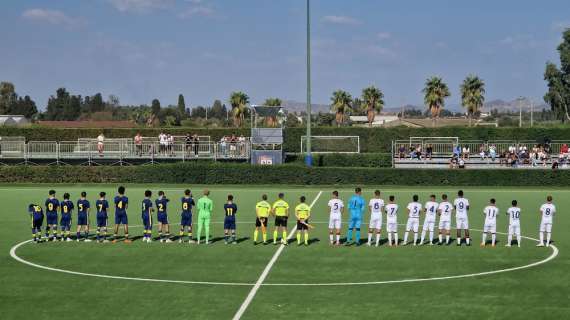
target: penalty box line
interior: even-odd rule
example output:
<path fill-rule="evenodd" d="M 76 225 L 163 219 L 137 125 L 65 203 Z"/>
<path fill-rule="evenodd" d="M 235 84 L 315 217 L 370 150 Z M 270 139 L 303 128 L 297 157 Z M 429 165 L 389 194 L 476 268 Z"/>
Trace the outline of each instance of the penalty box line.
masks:
<path fill-rule="evenodd" d="M 283 251 L 285 246 L 281 244 L 263 271 L 253 287 L 248 294 L 248 295 L 234 316 L 232 320 L 239 320 L 243 315 L 255 296 L 257 292 L 265 280 L 273 266 Z M 296 223 L 291 230 L 286 240 L 289 241 L 295 233 L 297 228 Z M 322 194 L 322 191 L 319 192 L 312 202 L 309 208 L 312 208 L 315 204 Z"/>

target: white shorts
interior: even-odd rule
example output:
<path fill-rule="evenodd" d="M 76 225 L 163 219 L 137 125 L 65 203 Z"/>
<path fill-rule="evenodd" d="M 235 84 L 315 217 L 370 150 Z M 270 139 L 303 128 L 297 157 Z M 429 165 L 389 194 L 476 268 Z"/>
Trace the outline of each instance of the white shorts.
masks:
<path fill-rule="evenodd" d="M 447 231 L 451 230 L 451 221 L 447 220 L 440 220 L 439 223 L 439 229 L 442 230 L 447 230 Z"/>
<path fill-rule="evenodd" d="M 415 233 L 417 233 L 419 229 L 419 218 L 409 218 L 407 222 L 406 229 L 406 231 L 412 231 Z"/>
<path fill-rule="evenodd" d="M 494 234 L 495 232 L 496 234 L 496 223 L 485 223 L 483 231 L 485 233 L 489 233 L 489 232 Z"/>
<path fill-rule="evenodd" d="M 370 229 L 380 230 L 382 227 L 382 218 L 381 216 L 377 217 L 378 216 L 372 216 L 370 221 L 369 228 Z"/>
<path fill-rule="evenodd" d="M 551 233 L 552 229 L 552 222 L 550 221 L 541 221 L 540 228 L 540 232 L 544 232 Z"/>
<path fill-rule="evenodd" d="M 434 231 L 435 225 L 435 220 L 431 219 L 426 219 L 425 221 L 424 219 L 423 230 L 426 231 Z"/>
<path fill-rule="evenodd" d="M 468 217 L 464 216 L 460 216 L 456 217 L 456 227 L 457 229 L 464 230 L 469 229 Z"/>
<path fill-rule="evenodd" d="M 342 219 L 340 217 L 332 216 L 331 216 L 329 220 L 329 229 L 340 229 L 341 227 L 341 223 Z"/>
<path fill-rule="evenodd" d="M 397 221 L 388 221 L 387 224 L 387 232 L 397 232 L 397 228 L 398 226 Z"/>
<path fill-rule="evenodd" d="M 521 224 L 510 224 L 509 227 L 509 231 L 508 229 L 509 234 L 513 235 L 514 234 L 519 235 L 521 234 L 520 225 Z"/>

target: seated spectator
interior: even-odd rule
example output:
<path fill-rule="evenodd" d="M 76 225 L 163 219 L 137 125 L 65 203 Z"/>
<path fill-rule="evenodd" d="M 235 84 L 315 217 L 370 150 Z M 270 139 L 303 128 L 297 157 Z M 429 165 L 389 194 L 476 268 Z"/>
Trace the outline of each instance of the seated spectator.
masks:
<path fill-rule="evenodd" d="M 497 154 L 496 151 L 496 147 L 495 145 L 491 145 L 489 148 L 489 156 L 491 157 L 492 161 L 495 161 L 496 155 Z"/>
<path fill-rule="evenodd" d="M 482 144 L 479 149 L 479 155 L 481 159 L 481 160 L 485 160 L 486 158 L 486 149 L 484 144 Z"/>
<path fill-rule="evenodd" d="M 403 159 L 407 156 L 405 154 L 405 150 L 406 150 L 404 145 L 401 145 L 398 150 L 399 155 L 399 159 Z"/>
<path fill-rule="evenodd" d="M 101 132 L 99 136 L 97 138 L 97 149 L 100 157 L 104 156 L 103 155 L 104 147 L 104 143 L 105 137 L 103 133 Z"/>
<path fill-rule="evenodd" d="M 426 149 L 426 159 L 432 160 L 433 148 L 431 144 L 429 144 Z"/>
<path fill-rule="evenodd" d="M 463 159 L 469 159 L 470 157 L 470 150 L 469 146 L 464 146 L 462 149 Z"/>
<path fill-rule="evenodd" d="M 140 133 L 141 132 L 137 133 L 135 137 L 134 136 L 134 141 L 136 149 L 136 155 L 138 155 L 142 157 L 142 137 Z"/>
<path fill-rule="evenodd" d="M 561 148 L 560 153 L 565 156 L 567 157 L 569 154 L 569 148 L 567 144 L 566 143 L 561 146 Z"/>
<path fill-rule="evenodd" d="M 454 156 L 452 156 L 450 160 L 449 165 L 450 169 L 453 169 L 457 168 L 457 164 L 458 164 L 457 160 L 458 158 Z"/>
<path fill-rule="evenodd" d="M 421 160 L 422 154 L 422 149 L 421 145 L 418 144 L 415 150 L 415 155 L 418 160 Z"/>
<path fill-rule="evenodd" d="M 459 158 L 461 155 L 461 147 L 459 145 L 455 145 L 453 149 L 453 156 Z"/>
<path fill-rule="evenodd" d="M 460 158 L 458 162 L 458 168 L 460 169 L 464 169 L 465 167 L 465 162 L 463 158 Z"/>

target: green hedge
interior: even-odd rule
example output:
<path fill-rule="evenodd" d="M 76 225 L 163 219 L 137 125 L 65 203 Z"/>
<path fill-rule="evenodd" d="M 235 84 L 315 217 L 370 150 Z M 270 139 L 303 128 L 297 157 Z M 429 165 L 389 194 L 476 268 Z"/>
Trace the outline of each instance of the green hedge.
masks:
<path fill-rule="evenodd" d="M 338 185 L 342 186 L 365 185 L 400 185 L 413 186 L 417 185 L 466 186 L 568 186 L 570 179 L 570 170 L 551 171 L 547 170 L 457 170 L 345 168 L 323 167 L 311 168 L 295 165 L 288 165 L 267 167 L 244 164 L 173 164 L 119 167 L 109 166 L 86 167 L 80 166 L 6 166 L 0 168 L 0 183 L 173 183 L 198 184 L 276 184 L 299 185 Z"/>
<path fill-rule="evenodd" d="M 337 128 L 331 127 L 319 127 L 312 130 L 313 135 L 359 136 L 361 140 L 361 151 L 365 153 L 391 153 L 391 140 L 398 140 L 407 139 L 411 136 L 451 136 L 466 140 L 541 140 L 547 137 L 553 140 L 568 140 L 570 136 L 570 128 L 499 128 L 477 127 L 473 128 L 461 127 L 431 128 L 380 128 L 346 127 Z M 229 128 L 206 129 L 186 128 L 162 128 L 108 129 L 69 129 L 34 127 L 22 128 L 0 127 L 0 136 L 24 136 L 28 140 L 74 141 L 81 137 L 96 137 L 102 130 L 108 138 L 134 137 L 138 131 L 144 136 L 158 136 L 161 130 L 178 135 L 183 135 L 187 133 L 196 133 L 200 135 L 208 135 L 217 140 L 223 136 L 233 134 L 249 136 L 251 131 L 246 128 L 241 129 Z M 292 153 L 300 152 L 300 139 L 305 133 L 305 128 L 286 128 L 285 133 L 284 151 Z"/>
<path fill-rule="evenodd" d="M 359 154 L 313 154 L 313 166 L 318 167 L 357 167 L 380 168 L 392 168 L 392 158 L 390 153 L 361 153 Z M 304 164 L 304 155 L 297 153 L 286 154 L 285 159 L 285 163 Z"/>

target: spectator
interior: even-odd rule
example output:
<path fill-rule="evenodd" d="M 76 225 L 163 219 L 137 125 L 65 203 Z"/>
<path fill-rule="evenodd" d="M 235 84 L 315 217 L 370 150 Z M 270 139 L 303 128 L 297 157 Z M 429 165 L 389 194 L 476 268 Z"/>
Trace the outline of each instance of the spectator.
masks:
<path fill-rule="evenodd" d="M 461 155 L 461 147 L 459 145 L 455 145 L 453 148 L 453 155 L 454 157 L 459 158 Z"/>
<path fill-rule="evenodd" d="M 462 149 L 463 159 L 469 159 L 470 157 L 470 147 L 468 146 L 464 146 Z"/>
<path fill-rule="evenodd" d="M 465 167 L 465 162 L 463 158 L 460 158 L 458 161 L 458 168 L 460 169 L 464 169 Z"/>
<path fill-rule="evenodd" d="M 456 156 L 452 156 L 450 160 L 449 165 L 450 169 L 456 169 L 457 167 L 458 162 L 457 161 L 458 158 Z"/>
<path fill-rule="evenodd" d="M 105 138 L 103 133 L 101 132 L 99 136 L 97 138 L 97 149 L 100 157 L 104 156 L 103 155 L 104 148 L 104 144 Z"/>
<path fill-rule="evenodd" d="M 432 144 L 428 144 L 427 148 L 426 149 L 426 159 L 432 160 L 433 151 L 433 147 Z"/>
<path fill-rule="evenodd" d="M 491 157 L 492 161 L 495 161 L 497 153 L 496 148 L 496 146 L 495 145 L 491 145 L 489 148 L 489 156 Z"/>
<path fill-rule="evenodd" d="M 399 148 L 398 152 L 399 154 L 399 159 L 403 159 L 407 156 L 405 154 L 405 150 L 406 150 L 404 145 L 401 145 Z"/>
<path fill-rule="evenodd" d="M 136 150 L 136 154 L 142 157 L 142 137 L 140 133 L 141 132 L 137 133 L 135 137 L 134 136 L 134 141 Z"/>
<path fill-rule="evenodd" d="M 195 133 L 193 136 L 194 155 L 196 157 L 200 156 L 199 155 L 199 148 L 200 140 L 198 134 Z"/>
<path fill-rule="evenodd" d="M 162 131 L 159 135 L 159 152 L 160 154 L 164 154 L 166 152 L 167 136 Z"/>
<path fill-rule="evenodd" d="M 188 156 L 191 153 L 193 145 L 193 137 L 189 134 L 191 133 L 187 133 L 185 137 L 185 151 Z"/>
<path fill-rule="evenodd" d="M 167 148 L 170 155 L 170 156 L 174 156 L 174 136 L 173 136 L 170 134 L 168 134 L 167 137 Z"/>
<path fill-rule="evenodd" d="M 566 143 L 562 145 L 561 148 L 560 152 L 564 157 L 568 157 L 569 153 L 569 148 L 567 144 Z"/>
<path fill-rule="evenodd" d="M 481 159 L 481 160 L 485 160 L 486 158 L 486 149 L 484 144 L 482 144 L 479 149 L 479 155 Z"/>

